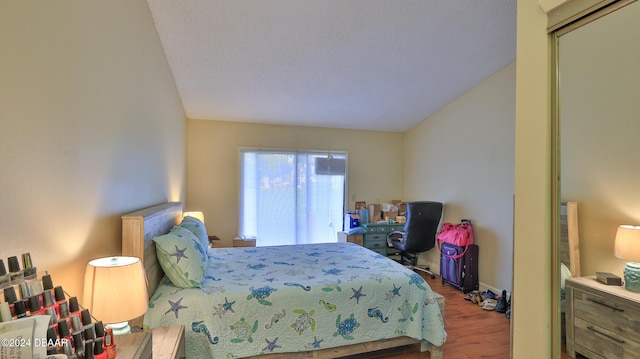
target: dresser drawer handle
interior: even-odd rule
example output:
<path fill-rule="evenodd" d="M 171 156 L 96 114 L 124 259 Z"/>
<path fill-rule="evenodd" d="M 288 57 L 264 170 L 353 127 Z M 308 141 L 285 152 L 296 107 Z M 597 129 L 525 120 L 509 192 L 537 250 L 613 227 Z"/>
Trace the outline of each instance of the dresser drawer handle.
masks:
<path fill-rule="evenodd" d="M 596 329 L 592 326 L 587 326 L 588 329 L 596 333 L 606 337 L 615 341 L 622 344 L 623 343 L 625 343 L 625 341 L 621 339 L 617 338 L 607 334 Z"/>
<path fill-rule="evenodd" d="M 595 303 L 606 307 L 616 311 L 623 312 L 624 312 L 624 309 L 621 309 L 607 304 L 594 299 L 588 298 L 586 298 L 590 301 Z"/>

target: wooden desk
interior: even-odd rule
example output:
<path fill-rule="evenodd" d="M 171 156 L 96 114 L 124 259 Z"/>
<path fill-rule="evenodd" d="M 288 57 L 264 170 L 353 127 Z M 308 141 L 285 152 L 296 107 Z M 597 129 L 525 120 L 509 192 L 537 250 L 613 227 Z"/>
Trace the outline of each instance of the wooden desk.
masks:
<path fill-rule="evenodd" d="M 365 247 L 386 256 L 391 255 L 397 251 L 388 248 L 387 241 L 387 234 L 393 231 L 401 231 L 404 229 L 405 223 L 395 223 L 367 223 L 362 225 L 366 231 L 364 235 L 364 247 Z"/>

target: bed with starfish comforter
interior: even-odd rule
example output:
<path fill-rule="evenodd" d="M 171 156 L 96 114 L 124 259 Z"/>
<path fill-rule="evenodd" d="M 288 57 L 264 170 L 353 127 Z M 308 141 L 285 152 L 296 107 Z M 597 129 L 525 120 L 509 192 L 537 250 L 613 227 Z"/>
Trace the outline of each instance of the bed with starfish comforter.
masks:
<path fill-rule="evenodd" d="M 181 324 L 185 326 L 187 357 L 237 358 L 274 353 L 307 351 L 406 336 L 441 347 L 446 338 L 442 316 L 431 288 L 418 274 L 387 258 L 360 246 L 350 243 L 329 243 L 323 244 L 245 248 L 209 248 L 205 280 L 200 288 L 177 288 L 165 277 L 150 299 L 149 308 L 144 318 L 145 328 Z"/>

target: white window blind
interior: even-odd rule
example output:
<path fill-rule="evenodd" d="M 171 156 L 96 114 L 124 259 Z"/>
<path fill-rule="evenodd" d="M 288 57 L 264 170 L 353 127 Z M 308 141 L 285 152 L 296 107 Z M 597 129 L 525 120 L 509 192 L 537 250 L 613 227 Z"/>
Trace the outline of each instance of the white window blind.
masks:
<path fill-rule="evenodd" d="M 246 237 L 255 237 L 257 246 L 334 242 L 337 241 L 337 232 L 341 230 L 344 210 L 347 154 L 343 152 L 280 151 L 269 150 L 241 149 L 240 154 L 241 181 L 240 186 L 240 234 Z"/>

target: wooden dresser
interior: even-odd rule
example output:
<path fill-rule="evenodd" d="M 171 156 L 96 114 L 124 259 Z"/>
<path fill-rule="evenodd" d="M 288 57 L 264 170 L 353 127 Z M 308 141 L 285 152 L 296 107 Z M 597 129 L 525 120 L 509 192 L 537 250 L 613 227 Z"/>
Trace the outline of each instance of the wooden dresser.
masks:
<path fill-rule="evenodd" d="M 604 358 L 609 359 L 638 357 L 640 350 L 640 293 L 635 293 L 627 290 L 622 286 L 615 286 L 605 285 L 599 282 L 593 277 L 568 278 L 565 285 L 566 293 L 566 341 L 567 353 L 575 358 L 577 352 L 589 358 Z"/>

